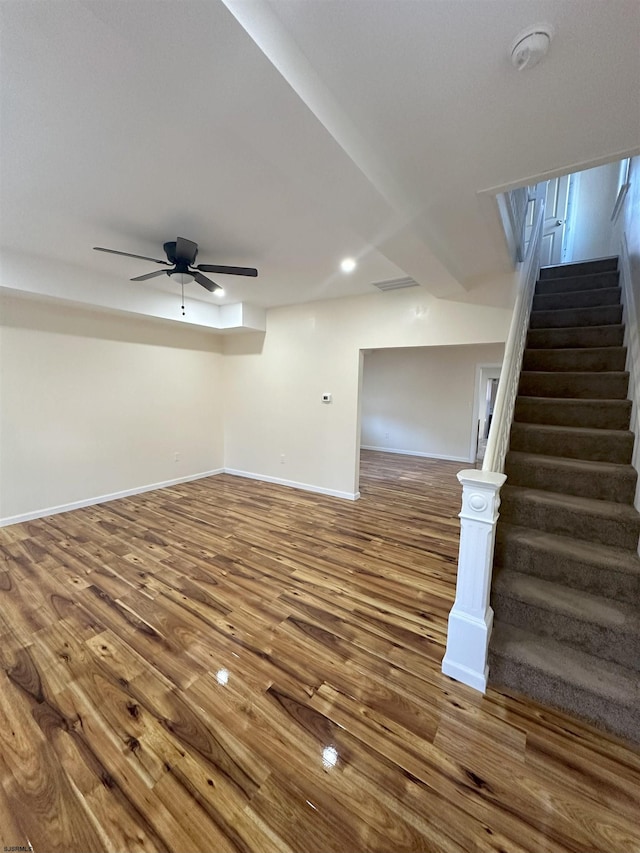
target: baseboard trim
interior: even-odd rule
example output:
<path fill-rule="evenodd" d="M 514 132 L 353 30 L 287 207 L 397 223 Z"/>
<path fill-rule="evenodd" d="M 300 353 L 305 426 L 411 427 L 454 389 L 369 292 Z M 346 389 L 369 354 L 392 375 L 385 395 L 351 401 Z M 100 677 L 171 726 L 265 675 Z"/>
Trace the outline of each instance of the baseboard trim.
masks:
<path fill-rule="evenodd" d="M 223 473 L 224 469 L 217 469 L 188 476 L 160 482 L 91 498 L 8 517 L 0 518 L 0 528 L 74 510 L 123 498 L 204 478 L 217 475 Z"/>
<path fill-rule="evenodd" d="M 395 454 L 428 458 L 465 463 L 471 463 L 476 461 L 468 457 L 463 457 L 407 450 L 375 446 L 361 445 L 361 449 L 370 451 L 390 453 Z"/>
<path fill-rule="evenodd" d="M 223 473 L 235 476 L 257 480 L 311 492 L 352 501 L 360 499 L 360 492 L 351 493 L 337 490 L 328 489 L 313 485 L 246 471 L 235 469 L 225 468 Z"/>

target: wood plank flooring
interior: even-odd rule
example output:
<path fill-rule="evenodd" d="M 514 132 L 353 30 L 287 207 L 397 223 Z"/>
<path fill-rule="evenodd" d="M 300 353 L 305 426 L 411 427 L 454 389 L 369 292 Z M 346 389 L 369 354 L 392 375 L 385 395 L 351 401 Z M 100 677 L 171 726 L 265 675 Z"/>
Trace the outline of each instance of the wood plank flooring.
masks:
<path fill-rule="evenodd" d="M 640 851 L 640 753 L 554 711 L 491 691 L 484 697 L 440 674 L 447 617 L 454 596 L 460 490 L 455 475 L 461 464 L 364 452 L 360 502 L 352 503 L 249 480 L 220 476 L 6 528 L 0 539 L 0 845 L 46 851 L 163 851 L 227 853 L 310 853 L 366 851 Z"/>

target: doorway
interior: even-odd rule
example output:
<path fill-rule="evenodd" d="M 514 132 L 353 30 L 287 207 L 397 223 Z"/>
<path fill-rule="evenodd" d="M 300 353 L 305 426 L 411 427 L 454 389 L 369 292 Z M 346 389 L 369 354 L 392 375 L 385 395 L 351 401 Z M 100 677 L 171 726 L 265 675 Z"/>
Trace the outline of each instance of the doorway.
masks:
<path fill-rule="evenodd" d="M 476 384 L 473 427 L 472 432 L 473 437 L 470 458 L 475 460 L 476 465 L 482 462 L 485 453 L 496 400 L 498 385 L 502 365 L 496 364 L 489 365 L 478 365 L 476 369 Z"/>
<path fill-rule="evenodd" d="M 499 377 L 504 348 L 502 343 L 486 344 L 387 348 L 367 351 L 362 354 L 359 402 L 359 444 L 361 450 L 452 461 L 464 468 L 475 465 L 479 433 L 479 412 L 485 422 L 490 421 L 495 394 L 491 395 L 489 407 L 480 400 L 480 372 L 483 368 L 483 396 L 486 392 L 486 380 Z"/>

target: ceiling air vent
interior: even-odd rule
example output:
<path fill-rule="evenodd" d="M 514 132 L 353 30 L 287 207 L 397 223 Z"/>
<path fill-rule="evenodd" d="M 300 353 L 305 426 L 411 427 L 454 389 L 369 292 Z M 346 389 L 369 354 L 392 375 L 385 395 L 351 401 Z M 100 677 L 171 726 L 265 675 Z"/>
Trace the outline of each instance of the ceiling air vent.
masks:
<path fill-rule="evenodd" d="M 415 280 L 409 277 L 402 278 L 376 282 L 372 285 L 382 291 L 390 291 L 407 288 L 419 286 Z"/>

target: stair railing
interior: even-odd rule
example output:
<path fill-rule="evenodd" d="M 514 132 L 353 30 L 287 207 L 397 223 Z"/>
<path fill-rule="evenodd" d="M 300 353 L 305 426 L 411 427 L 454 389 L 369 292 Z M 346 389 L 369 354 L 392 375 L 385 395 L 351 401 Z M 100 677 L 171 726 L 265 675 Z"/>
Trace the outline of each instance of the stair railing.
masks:
<path fill-rule="evenodd" d="M 536 281 L 538 274 L 544 212 L 544 198 L 538 198 L 534 224 L 527 255 L 518 272 L 518 280 L 516 300 L 506 344 L 504 358 L 482 470 L 490 472 L 503 473 L 521 369 Z"/>
<path fill-rule="evenodd" d="M 461 470 L 457 476 L 463 488 L 456 598 L 449 616 L 446 651 L 441 669 L 445 674 L 485 693 L 488 675 L 488 648 L 493 620 L 490 596 L 496 524 L 499 516 L 500 490 L 506 479 L 504 469 L 536 281 L 538 273 L 544 216 L 544 183 L 536 188 L 534 223 L 526 255 L 517 272 L 517 295 L 509 331 L 490 431 L 482 469 Z"/>
<path fill-rule="evenodd" d="M 498 207 L 511 257 L 514 264 L 523 262 L 527 254 L 526 239 L 526 223 L 529 206 L 529 202 L 533 200 L 528 187 L 520 187 L 501 194 L 497 197 Z"/>

